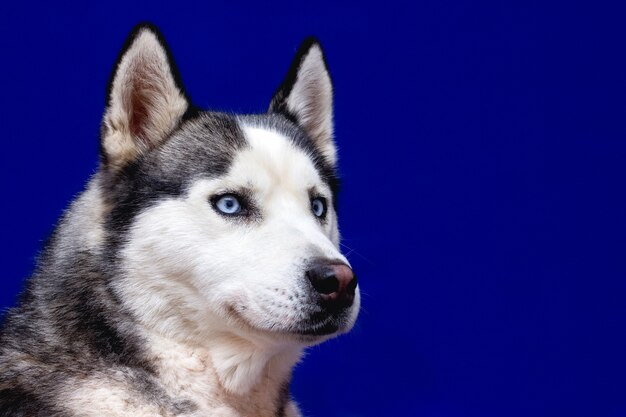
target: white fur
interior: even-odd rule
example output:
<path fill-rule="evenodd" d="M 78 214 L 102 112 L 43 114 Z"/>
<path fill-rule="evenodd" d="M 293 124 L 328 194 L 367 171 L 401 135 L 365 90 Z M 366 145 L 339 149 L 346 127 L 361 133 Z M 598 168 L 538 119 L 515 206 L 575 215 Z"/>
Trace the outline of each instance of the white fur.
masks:
<path fill-rule="evenodd" d="M 240 412 L 234 416 L 252 415 L 261 416 L 264 412 L 239 409 L 242 396 L 252 396 L 260 407 L 286 382 L 305 345 L 324 341 L 328 336 L 304 340 L 288 333 L 305 315 L 301 308 L 307 286 L 304 268 L 307 258 L 322 257 L 348 262 L 338 249 L 339 234 L 330 191 L 320 178 L 308 155 L 280 134 L 251 126 L 242 126 L 250 147 L 240 151 L 227 174 L 219 178 L 197 180 L 183 197 L 163 201 L 141 213 L 135 221 L 128 244 L 123 251 L 124 279 L 119 283 L 118 292 L 143 324 L 154 356 L 159 359 L 163 377 L 172 391 L 184 393 L 194 401 L 211 411 L 217 403 Z M 248 223 L 225 218 L 215 211 L 208 200 L 210 196 L 241 187 L 250 189 L 260 210 L 260 219 Z M 311 214 L 309 191 L 313 187 L 329 201 L 328 220 L 324 226 Z M 359 306 L 358 287 L 350 321 L 342 331 L 347 331 L 355 321 Z M 292 404 L 288 408 L 297 416 L 297 407 Z"/>

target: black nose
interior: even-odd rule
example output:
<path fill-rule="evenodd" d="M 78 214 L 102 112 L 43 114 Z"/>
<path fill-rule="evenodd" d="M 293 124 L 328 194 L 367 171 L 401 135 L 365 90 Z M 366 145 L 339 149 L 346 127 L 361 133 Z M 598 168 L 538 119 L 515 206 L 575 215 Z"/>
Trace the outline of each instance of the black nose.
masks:
<path fill-rule="evenodd" d="M 319 262 L 311 266 L 306 272 L 307 276 L 314 288 L 329 305 L 336 307 L 347 307 L 351 306 L 354 300 L 355 291 L 357 284 L 357 280 L 352 270 L 344 264 L 330 263 L 325 263 Z"/>

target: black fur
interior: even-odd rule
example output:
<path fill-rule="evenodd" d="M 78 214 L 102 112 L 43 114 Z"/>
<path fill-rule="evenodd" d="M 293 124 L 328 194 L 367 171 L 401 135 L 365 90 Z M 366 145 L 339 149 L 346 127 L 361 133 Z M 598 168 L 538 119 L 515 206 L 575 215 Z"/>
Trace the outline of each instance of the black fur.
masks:
<path fill-rule="evenodd" d="M 276 417 L 285 417 L 285 408 L 290 400 L 289 383 L 284 383 L 281 388 L 277 402 L 278 404 L 276 413 Z"/>
<path fill-rule="evenodd" d="M 19 386 L 15 386 L 10 388 L 0 388 L 0 417 L 67 417 L 65 414 L 47 404 L 36 394 Z"/>

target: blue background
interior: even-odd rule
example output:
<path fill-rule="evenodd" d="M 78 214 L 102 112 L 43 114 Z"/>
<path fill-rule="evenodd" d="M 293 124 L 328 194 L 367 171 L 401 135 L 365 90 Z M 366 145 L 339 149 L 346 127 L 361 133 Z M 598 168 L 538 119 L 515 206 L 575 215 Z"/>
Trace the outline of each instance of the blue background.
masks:
<path fill-rule="evenodd" d="M 336 129 L 344 185 L 339 208 L 344 239 L 363 288 L 363 311 L 353 333 L 312 349 L 295 374 L 293 390 L 307 416 L 447 416 L 451 417 L 556 416 L 626 416 L 626 10 L 616 4 L 529 1 L 493 3 L 432 0 L 413 2 L 411 6 L 385 2 L 351 4 L 304 2 L 297 6 L 202 1 L 134 4 L 111 1 L 70 6 L 10 2 L 0 6 L 0 83 L 2 211 L 0 217 L 2 256 L 0 307 L 12 306 L 41 244 L 70 200 L 80 191 L 97 164 L 98 134 L 106 82 L 117 54 L 132 26 L 145 19 L 158 25 L 169 42 L 190 96 L 201 107 L 239 112 L 263 112 L 303 37 L 314 33 L 324 44 L 336 89 Z"/>

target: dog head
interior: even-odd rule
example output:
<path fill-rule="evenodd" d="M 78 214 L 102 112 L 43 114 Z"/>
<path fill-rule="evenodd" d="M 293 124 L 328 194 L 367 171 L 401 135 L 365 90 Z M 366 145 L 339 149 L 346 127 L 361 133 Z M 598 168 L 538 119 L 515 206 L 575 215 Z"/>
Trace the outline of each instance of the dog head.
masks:
<path fill-rule="evenodd" d="M 337 202 L 336 151 L 333 139 L 332 86 L 321 47 L 315 40 L 305 41 L 265 114 L 240 116 L 201 111 L 193 107 L 183 89 L 169 53 L 156 29 L 143 25 L 134 31 L 122 52 L 111 81 L 102 128 L 101 173 L 109 213 L 106 220 L 107 250 L 124 279 L 116 285 L 134 312 L 163 332 L 198 338 L 216 330 L 248 337 L 315 343 L 350 329 L 356 320 L 360 301 L 358 284 L 347 259 L 340 253 L 336 206 Z"/>

